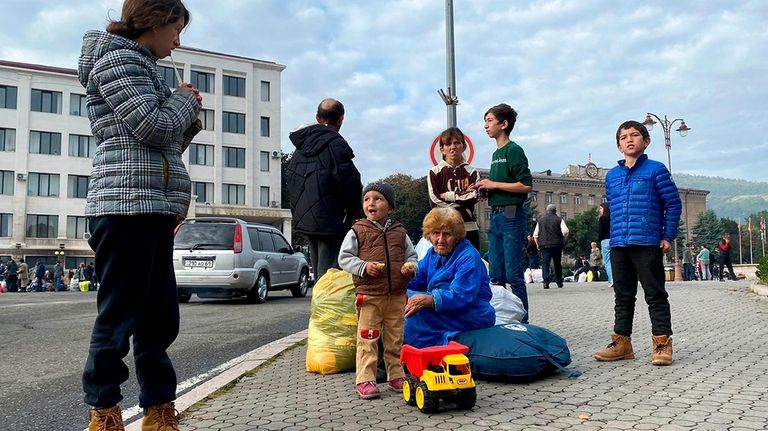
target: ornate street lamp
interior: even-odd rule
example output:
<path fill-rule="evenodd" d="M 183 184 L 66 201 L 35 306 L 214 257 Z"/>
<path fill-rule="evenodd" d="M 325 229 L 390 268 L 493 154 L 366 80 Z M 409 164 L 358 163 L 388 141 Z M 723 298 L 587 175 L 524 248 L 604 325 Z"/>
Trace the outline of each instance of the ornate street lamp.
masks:
<path fill-rule="evenodd" d="M 683 119 L 679 118 L 669 121 L 665 114 L 663 119 L 652 113 L 647 113 L 646 117 L 643 123 L 649 132 L 653 129 L 653 126 L 658 123 L 652 119 L 656 118 L 661 125 L 664 135 L 665 145 L 668 155 L 668 169 L 671 175 L 672 171 L 671 162 L 671 141 L 670 137 L 672 125 L 676 122 L 680 122 L 679 127 L 675 130 L 679 133 L 681 137 L 686 137 L 691 128 L 688 127 Z M 683 281 L 680 260 L 678 254 L 677 240 L 673 240 L 674 266 L 674 281 Z"/>

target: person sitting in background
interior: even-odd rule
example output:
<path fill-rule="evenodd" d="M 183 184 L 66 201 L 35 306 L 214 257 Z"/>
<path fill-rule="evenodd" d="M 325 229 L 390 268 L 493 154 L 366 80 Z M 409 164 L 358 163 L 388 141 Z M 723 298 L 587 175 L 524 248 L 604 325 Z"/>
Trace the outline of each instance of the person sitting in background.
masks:
<path fill-rule="evenodd" d="M 585 273 L 590 270 L 589 261 L 585 255 L 582 255 L 577 258 L 573 267 L 573 273 L 574 281 L 578 281 L 579 274 Z"/>
<path fill-rule="evenodd" d="M 451 208 L 434 208 L 424 218 L 422 231 L 425 238 L 429 239 L 433 246 L 419 263 L 415 277 L 408 285 L 405 315 L 404 343 L 419 348 L 448 344 L 449 340 L 459 332 L 492 327 L 495 323 L 495 311 L 490 302 L 492 296 L 488 271 L 478 252 L 465 237 L 464 220 L 458 212 Z"/>

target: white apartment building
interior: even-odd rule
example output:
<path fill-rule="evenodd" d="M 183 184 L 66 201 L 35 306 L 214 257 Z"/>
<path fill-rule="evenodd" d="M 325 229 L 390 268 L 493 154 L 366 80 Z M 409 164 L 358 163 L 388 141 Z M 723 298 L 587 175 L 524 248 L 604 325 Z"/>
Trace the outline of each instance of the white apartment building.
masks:
<path fill-rule="evenodd" d="M 93 253 L 87 244 L 88 230 L 84 211 L 87 188 L 95 146 L 85 105 L 84 89 L 78 81 L 76 70 L 0 60 L 0 260 L 23 257 L 32 265 L 38 258 L 50 266 L 61 258 L 68 269 L 92 260 Z M 193 200 L 188 216 L 232 216 L 275 226 L 291 238 L 291 212 L 281 208 L 280 93 L 283 64 L 184 47 L 175 50 L 173 56 L 179 74 L 174 73 L 170 58 L 159 62 L 159 72 L 172 89 L 178 84 L 178 76 L 200 90 L 203 97 L 203 110 L 200 115 L 204 127 L 183 156 L 193 183 Z"/>

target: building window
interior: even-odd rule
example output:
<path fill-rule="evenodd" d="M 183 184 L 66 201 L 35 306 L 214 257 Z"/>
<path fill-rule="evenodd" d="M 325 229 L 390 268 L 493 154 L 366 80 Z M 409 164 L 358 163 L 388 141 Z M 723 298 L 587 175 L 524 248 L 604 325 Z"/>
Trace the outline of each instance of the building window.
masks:
<path fill-rule="evenodd" d="M 14 195 L 14 171 L 8 171 L 2 170 L 0 173 L 0 195 Z"/>
<path fill-rule="evenodd" d="M 260 206 L 264 207 L 268 207 L 270 203 L 269 199 L 270 195 L 269 190 L 270 192 L 270 188 L 265 186 L 261 186 L 260 189 Z"/>
<path fill-rule="evenodd" d="M 0 128 L 0 151 L 15 152 L 15 139 L 16 133 L 15 129 L 5 128 Z"/>
<path fill-rule="evenodd" d="M 31 111 L 60 114 L 61 113 L 62 93 L 60 92 L 32 89 L 31 104 Z"/>
<path fill-rule="evenodd" d="M 12 225 L 12 214 L 8 213 L 2 213 L 0 216 L 0 237 L 11 237 L 12 231 L 11 229 Z"/>
<path fill-rule="evenodd" d="M 269 172 L 270 170 L 270 153 L 267 151 L 261 151 L 260 154 L 260 171 L 263 172 Z"/>
<path fill-rule="evenodd" d="M 59 197 L 59 174 L 33 173 L 29 173 L 27 182 L 28 186 L 28 196 L 54 197 Z"/>
<path fill-rule="evenodd" d="M 17 87 L 11 86 L 0 85 L 0 108 L 11 109 L 16 109 L 17 105 Z"/>
<path fill-rule="evenodd" d="M 268 117 L 261 117 L 260 120 L 260 136 L 263 137 L 269 137 L 270 135 L 270 118 Z"/>
<path fill-rule="evenodd" d="M 70 94 L 70 104 L 69 111 L 70 115 L 85 117 L 87 117 L 87 104 L 86 106 L 87 99 L 85 95 L 75 94 Z"/>
<path fill-rule="evenodd" d="M 606 203 L 607 201 L 607 199 L 605 195 L 602 195 L 601 198 L 601 203 Z"/>
<path fill-rule="evenodd" d="M 561 218 L 566 221 L 568 220 L 568 216 L 567 212 L 561 212 Z"/>
<path fill-rule="evenodd" d="M 589 195 L 588 198 L 588 204 L 589 206 L 593 206 L 595 203 L 595 196 L 593 195 Z"/>
<path fill-rule="evenodd" d="M 177 79 L 177 75 L 174 71 L 173 67 L 163 66 L 157 65 L 157 71 L 161 78 L 166 84 L 169 88 L 174 89 L 180 84 Z M 183 69 L 177 69 L 178 75 L 183 77 Z"/>
<path fill-rule="evenodd" d="M 551 192 L 546 192 L 545 195 L 545 202 L 548 204 L 553 203 L 553 193 Z"/>
<path fill-rule="evenodd" d="M 532 202 L 537 202 L 538 192 L 534 191 L 535 192 L 531 192 L 529 195 Z"/>
<path fill-rule="evenodd" d="M 245 114 L 241 113 L 237 113 L 224 111 L 223 114 L 223 131 L 231 133 L 245 134 Z"/>
<path fill-rule="evenodd" d="M 197 144 L 192 143 L 189 148 L 190 158 L 190 164 L 194 165 L 198 165 L 213 166 L 214 162 L 214 158 L 213 153 L 214 149 L 213 145 Z"/>
<path fill-rule="evenodd" d="M 260 100 L 264 102 L 269 102 L 271 99 L 271 95 L 270 82 L 266 81 L 261 81 L 261 86 L 260 84 L 261 89 L 260 94 Z"/>
<path fill-rule="evenodd" d="M 245 97 L 245 78 L 237 77 L 233 76 L 223 75 L 224 94 L 230 96 Z"/>
<path fill-rule="evenodd" d="M 238 168 L 245 168 L 245 148 L 224 147 L 225 167 Z"/>
<path fill-rule="evenodd" d="M 196 202 L 203 203 L 209 203 L 213 202 L 213 188 L 214 184 L 205 182 L 193 182 L 193 192 L 196 196 Z"/>
<path fill-rule="evenodd" d="M 576 194 L 575 196 L 574 194 L 574 204 L 576 205 L 580 205 L 581 203 L 581 196 L 580 194 Z"/>
<path fill-rule="evenodd" d="M 66 234 L 68 239 L 83 239 L 86 232 L 88 232 L 88 225 L 87 218 L 82 216 L 67 216 L 67 227 L 66 225 L 67 232 Z"/>
<path fill-rule="evenodd" d="M 201 121 L 203 129 L 204 130 L 214 131 L 214 110 L 202 109 L 198 117 Z"/>
<path fill-rule="evenodd" d="M 89 178 L 88 176 L 72 175 L 68 175 L 68 198 L 86 198 L 88 189 L 88 182 Z"/>
<path fill-rule="evenodd" d="M 222 184 L 222 203 L 232 205 L 245 205 L 245 185 L 227 184 Z"/>
<path fill-rule="evenodd" d="M 96 149 L 96 143 L 94 137 L 90 136 L 70 134 L 69 139 L 69 156 L 74 157 L 91 158 L 94 156 Z"/>
<path fill-rule="evenodd" d="M 201 72 L 192 70 L 191 73 L 191 84 L 201 92 L 208 93 L 214 93 L 214 74 L 212 73 Z"/>
<path fill-rule="evenodd" d="M 58 215 L 42 215 L 28 214 L 26 221 L 26 236 L 30 238 L 58 238 Z"/>
<path fill-rule="evenodd" d="M 567 195 L 566 193 L 562 193 L 561 195 L 560 193 L 560 204 L 566 204 L 567 202 Z"/>
<path fill-rule="evenodd" d="M 59 155 L 61 154 L 61 133 L 35 131 L 30 131 L 30 147 L 29 149 L 30 153 L 38 154 Z"/>

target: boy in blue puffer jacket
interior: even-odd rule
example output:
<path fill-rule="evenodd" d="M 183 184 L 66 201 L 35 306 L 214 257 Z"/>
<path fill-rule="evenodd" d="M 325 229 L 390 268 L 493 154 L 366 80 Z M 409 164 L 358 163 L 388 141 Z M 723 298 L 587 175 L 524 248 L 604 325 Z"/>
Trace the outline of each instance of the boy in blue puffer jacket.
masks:
<path fill-rule="evenodd" d="M 667 168 L 661 163 L 648 158 L 644 151 L 650 144 L 650 135 L 643 124 L 635 121 L 627 121 L 620 125 L 616 133 L 617 147 L 624 157 L 606 176 L 606 195 L 611 214 L 610 233 L 611 261 L 614 279 L 615 307 L 615 321 L 612 342 L 604 349 L 594 354 L 597 361 L 610 361 L 634 358 L 631 336 L 638 279 L 642 285 L 649 310 L 652 327 L 652 365 L 668 365 L 672 363 L 672 336 L 670 307 L 666 290 L 663 263 L 663 254 L 669 251 L 678 231 L 678 225 L 681 213 L 681 203 L 678 191 Z"/>

